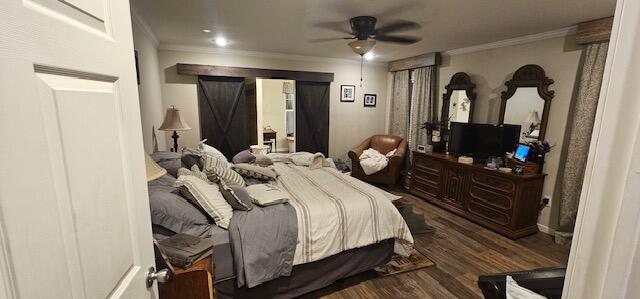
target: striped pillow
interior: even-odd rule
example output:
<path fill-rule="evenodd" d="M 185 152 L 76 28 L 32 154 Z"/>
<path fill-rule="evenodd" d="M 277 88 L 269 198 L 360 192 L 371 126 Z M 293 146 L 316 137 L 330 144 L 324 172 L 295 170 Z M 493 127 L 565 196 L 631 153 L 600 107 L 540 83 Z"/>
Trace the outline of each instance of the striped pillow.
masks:
<path fill-rule="evenodd" d="M 179 177 L 185 175 L 189 175 L 194 176 L 208 183 L 212 182 L 208 179 L 206 174 L 199 169 L 197 165 L 193 165 L 190 170 L 186 168 L 180 168 L 177 173 Z"/>
<path fill-rule="evenodd" d="M 216 167 L 225 167 L 227 168 L 231 166 L 231 165 L 226 159 L 224 156 L 217 155 L 209 153 L 204 153 L 202 156 L 204 170 L 208 170 L 213 168 Z"/>
<path fill-rule="evenodd" d="M 199 206 L 210 216 L 212 217 L 217 225 L 222 228 L 227 229 L 229 225 L 231 217 L 233 216 L 233 209 L 224 198 L 217 184 L 210 184 L 192 175 L 182 175 L 175 181 L 174 186 L 180 188 L 180 191 L 183 196 Z"/>
<path fill-rule="evenodd" d="M 225 167 L 218 166 L 206 170 L 205 172 L 210 181 L 216 182 L 221 179 L 225 181 L 226 183 L 231 184 L 242 186 L 246 186 L 245 182 L 241 175 L 229 168 Z"/>

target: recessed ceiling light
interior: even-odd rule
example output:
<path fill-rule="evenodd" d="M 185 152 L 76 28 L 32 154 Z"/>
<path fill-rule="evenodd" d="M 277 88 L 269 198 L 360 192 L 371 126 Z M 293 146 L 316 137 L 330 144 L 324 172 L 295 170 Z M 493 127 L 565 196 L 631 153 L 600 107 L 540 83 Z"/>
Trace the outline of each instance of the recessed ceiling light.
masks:
<path fill-rule="evenodd" d="M 215 39 L 215 42 L 217 45 L 222 47 L 227 45 L 228 43 L 228 42 L 225 38 L 221 37 L 219 37 Z"/>
<path fill-rule="evenodd" d="M 372 52 L 366 52 L 368 53 L 364 54 L 364 58 L 367 60 L 373 60 L 375 56 Z"/>
<path fill-rule="evenodd" d="M 209 29 L 202 29 L 202 32 L 206 33 L 210 33 L 212 31 Z"/>

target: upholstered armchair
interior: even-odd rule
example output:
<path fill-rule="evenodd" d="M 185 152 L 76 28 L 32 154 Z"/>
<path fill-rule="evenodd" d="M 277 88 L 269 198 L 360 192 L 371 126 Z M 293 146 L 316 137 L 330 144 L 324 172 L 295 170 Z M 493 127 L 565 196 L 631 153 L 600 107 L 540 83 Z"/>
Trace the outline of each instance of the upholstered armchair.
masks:
<path fill-rule="evenodd" d="M 368 138 L 357 147 L 349 152 L 348 154 L 352 164 L 352 176 L 361 180 L 372 183 L 380 183 L 388 185 L 390 189 L 395 186 L 399 177 L 400 171 L 404 163 L 407 145 L 406 141 L 402 137 L 391 135 L 375 135 Z M 366 175 L 361 167 L 359 158 L 367 148 L 372 148 L 384 155 L 393 150 L 397 149 L 394 155 L 390 157 L 387 167 L 371 175 Z"/>

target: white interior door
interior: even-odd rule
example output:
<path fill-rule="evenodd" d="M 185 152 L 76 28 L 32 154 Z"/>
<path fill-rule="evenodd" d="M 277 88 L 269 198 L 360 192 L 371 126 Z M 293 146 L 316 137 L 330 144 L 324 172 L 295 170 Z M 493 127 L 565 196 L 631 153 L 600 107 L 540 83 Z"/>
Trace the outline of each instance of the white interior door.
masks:
<path fill-rule="evenodd" d="M 145 287 L 145 273 L 154 262 L 144 168 L 140 118 L 135 73 L 129 5 L 128 0 L 2 0 L 0 13 L 0 298 L 154 298 L 157 291 Z"/>

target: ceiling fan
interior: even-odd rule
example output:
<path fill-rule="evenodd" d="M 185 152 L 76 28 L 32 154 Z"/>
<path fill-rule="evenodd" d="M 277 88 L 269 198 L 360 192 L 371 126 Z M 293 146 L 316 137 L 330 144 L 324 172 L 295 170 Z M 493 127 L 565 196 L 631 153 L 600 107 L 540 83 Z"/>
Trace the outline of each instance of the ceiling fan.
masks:
<path fill-rule="evenodd" d="M 323 42 L 344 39 L 356 39 L 348 44 L 354 52 L 362 56 L 372 50 L 376 43 L 376 41 L 400 44 L 414 44 L 422 39 L 417 37 L 390 35 L 398 32 L 412 30 L 422 28 L 419 24 L 411 21 L 403 20 L 396 21 L 376 28 L 377 18 L 370 16 L 357 16 L 349 20 L 351 31 L 345 30 L 343 26 L 344 22 L 330 22 L 317 24 L 316 27 L 325 28 L 351 35 L 350 37 L 336 38 L 330 38 L 312 39 L 311 42 Z"/>

